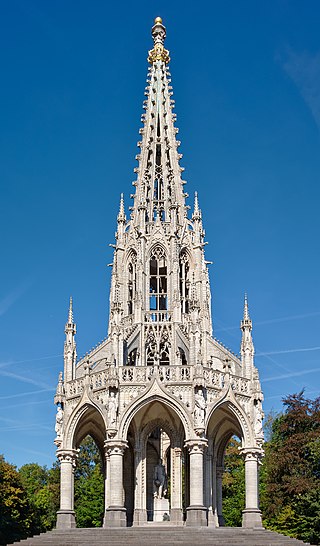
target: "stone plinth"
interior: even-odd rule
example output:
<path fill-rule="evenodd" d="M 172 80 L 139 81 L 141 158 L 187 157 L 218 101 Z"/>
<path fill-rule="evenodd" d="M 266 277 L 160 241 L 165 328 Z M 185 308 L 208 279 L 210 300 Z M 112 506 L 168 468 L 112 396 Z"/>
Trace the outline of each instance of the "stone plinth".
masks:
<path fill-rule="evenodd" d="M 154 498 L 153 513 L 153 521 L 161 522 L 164 521 L 164 514 L 168 514 L 169 517 L 170 511 L 169 504 L 169 500 L 164 498 Z"/>

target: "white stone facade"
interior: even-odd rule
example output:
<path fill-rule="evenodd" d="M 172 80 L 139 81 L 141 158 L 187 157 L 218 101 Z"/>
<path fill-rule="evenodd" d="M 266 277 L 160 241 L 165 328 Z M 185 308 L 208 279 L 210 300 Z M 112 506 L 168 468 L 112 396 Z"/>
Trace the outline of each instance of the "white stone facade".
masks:
<path fill-rule="evenodd" d="M 77 457 L 77 449 L 85 435 L 90 434 L 105 455 L 105 509 L 104 526 L 142 525 L 162 518 L 175 524 L 219 526 L 223 524 L 222 507 L 222 479 L 224 454 L 227 443 L 234 434 L 241 438 L 246 474 L 246 505 L 243 515 L 243 526 L 261 526 L 261 516 L 258 505 L 258 464 L 263 453 L 262 410 L 262 394 L 257 370 L 254 364 L 254 350 L 251 333 L 252 327 L 246 297 L 242 324 L 241 358 L 237 357 L 212 337 L 210 290 L 207 264 L 204 254 L 204 232 L 197 194 L 192 215 L 189 219 L 179 154 L 170 76 L 168 69 L 169 53 L 164 47 L 165 28 L 158 17 L 152 29 L 154 48 L 149 53 L 149 68 L 140 135 L 137 174 L 130 217 L 126 219 L 123 196 L 118 216 L 110 295 L 110 313 L 108 337 L 84 358 L 77 361 L 75 331 L 71 302 L 65 331 L 64 372 L 60 374 L 55 400 L 58 406 L 56 428 L 57 457 L 61 463 L 61 504 L 57 520 L 58 528 L 75 527 L 73 500 L 73 473 Z"/>

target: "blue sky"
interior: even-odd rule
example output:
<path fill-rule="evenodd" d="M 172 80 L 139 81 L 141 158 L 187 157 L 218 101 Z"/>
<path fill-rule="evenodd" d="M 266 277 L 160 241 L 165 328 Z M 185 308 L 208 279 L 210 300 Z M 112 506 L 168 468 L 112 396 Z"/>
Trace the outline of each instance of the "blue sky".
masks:
<path fill-rule="evenodd" d="M 191 197 L 197 189 L 207 237 L 206 258 L 215 262 L 210 268 L 215 336 L 238 353 L 244 291 L 248 293 L 258 365 L 265 395 L 264 411 L 281 410 L 281 397 L 305 387 L 307 396 L 318 397 L 320 384 L 320 255 L 319 251 L 320 109 L 320 6 L 317 0 L 224 1 L 148 1 L 115 3 L 74 1 L 2 0 L 0 23 L 0 174 L 1 192 L 0 215 L 1 240 L 0 339 L 0 450 L 9 461 L 19 466 L 30 461 L 50 466 L 55 459 L 53 397 L 61 364 L 69 295 L 73 295 L 79 356 L 107 335 L 110 263 L 120 191 L 124 192 L 129 207 L 147 67 L 146 57 L 151 45 L 150 31 L 154 17 L 161 14 L 167 29 L 166 45 L 172 54 L 170 63 L 187 190 Z"/>

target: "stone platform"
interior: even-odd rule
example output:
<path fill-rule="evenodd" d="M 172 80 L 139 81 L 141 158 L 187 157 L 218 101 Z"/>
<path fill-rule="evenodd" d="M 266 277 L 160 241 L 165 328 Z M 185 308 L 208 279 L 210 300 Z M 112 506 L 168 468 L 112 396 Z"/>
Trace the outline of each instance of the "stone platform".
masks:
<path fill-rule="evenodd" d="M 284 536 L 264 529 L 220 528 L 215 529 L 202 527 L 196 528 L 176 527 L 166 523 L 156 525 L 148 525 L 138 528 L 96 528 L 84 529 L 56 530 L 15 543 L 16 544 L 35 546 L 114 546 L 173 546 L 177 545 L 190 546 L 291 546 L 306 544 L 301 541 Z"/>

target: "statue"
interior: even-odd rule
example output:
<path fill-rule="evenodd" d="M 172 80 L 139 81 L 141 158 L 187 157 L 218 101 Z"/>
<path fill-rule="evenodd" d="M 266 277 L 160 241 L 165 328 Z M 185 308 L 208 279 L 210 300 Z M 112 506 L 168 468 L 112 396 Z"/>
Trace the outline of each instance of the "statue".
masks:
<path fill-rule="evenodd" d="M 108 427 L 111 428 L 115 428 L 116 426 L 117 415 L 118 403 L 117 397 L 113 390 L 111 391 L 109 395 L 107 405 L 107 409 Z"/>
<path fill-rule="evenodd" d="M 166 476 L 165 467 L 163 464 L 161 459 L 159 459 L 159 463 L 154 468 L 154 478 L 153 482 L 154 486 L 154 498 L 160 499 L 165 497 L 163 496 L 167 493 L 166 480 L 167 482 Z"/>
<path fill-rule="evenodd" d="M 197 393 L 195 395 L 194 417 L 195 426 L 204 426 L 205 417 L 206 403 L 206 402 L 204 398 L 202 389 L 199 388 Z"/>
<path fill-rule="evenodd" d="M 263 414 L 261 400 L 257 398 L 254 402 L 254 428 L 255 436 L 258 437 L 263 438 L 264 436 L 262 424 L 262 421 L 264 416 Z"/>
<path fill-rule="evenodd" d="M 61 406 L 58 406 L 57 409 L 56 419 L 55 430 L 56 434 L 59 439 L 62 435 L 63 419 L 63 410 Z"/>

